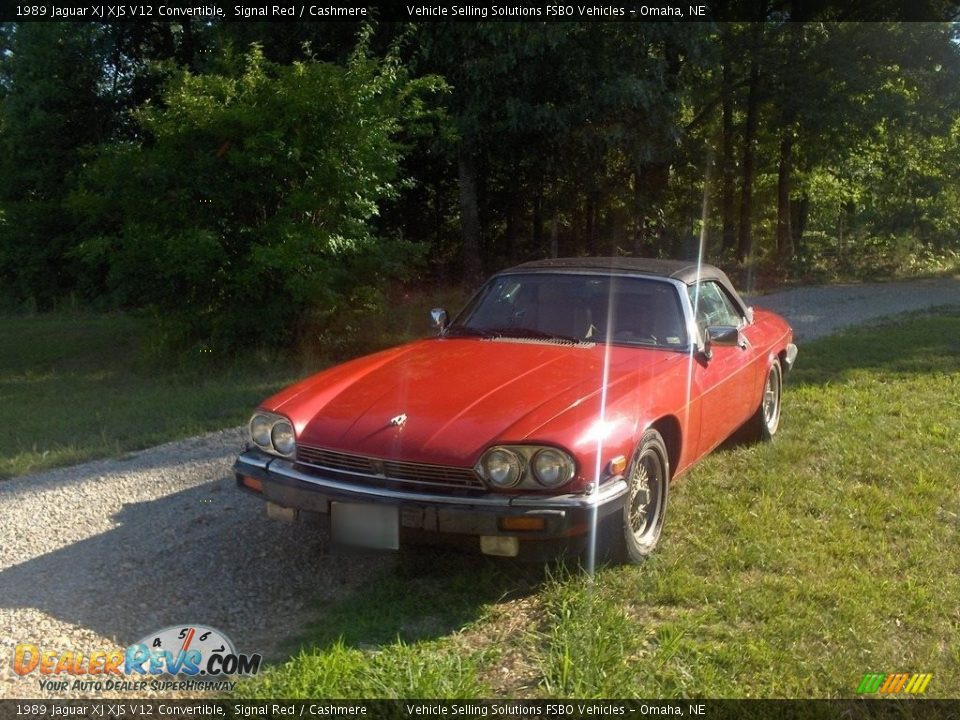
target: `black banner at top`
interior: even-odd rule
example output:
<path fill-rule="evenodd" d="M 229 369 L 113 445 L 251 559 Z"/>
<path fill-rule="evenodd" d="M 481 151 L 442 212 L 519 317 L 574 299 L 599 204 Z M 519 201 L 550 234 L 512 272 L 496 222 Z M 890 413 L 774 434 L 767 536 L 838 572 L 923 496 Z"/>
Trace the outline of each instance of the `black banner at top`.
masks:
<path fill-rule="evenodd" d="M 186 21 L 273 22 L 360 22 L 370 20 L 387 22 L 653 22 L 798 21 L 874 22 L 879 21 L 960 21 L 960 2 L 952 0 L 785 0 L 758 3 L 747 0 L 665 0 L 562 3 L 501 0 L 467 0 L 460 2 L 433 0 L 381 0 L 377 2 L 322 0 L 266 2 L 262 0 L 162 0 L 158 2 L 130 2 L 122 4 L 112 0 L 54 0 L 31 2 L 4 0 L 0 5 L 0 22 L 80 21 L 97 22 L 182 22 Z"/>

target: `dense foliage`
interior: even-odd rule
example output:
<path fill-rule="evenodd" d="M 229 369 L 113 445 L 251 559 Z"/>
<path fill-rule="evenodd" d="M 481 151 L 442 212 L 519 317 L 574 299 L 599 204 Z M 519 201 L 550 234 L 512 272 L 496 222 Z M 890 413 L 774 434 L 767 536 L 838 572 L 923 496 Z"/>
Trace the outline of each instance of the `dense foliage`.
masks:
<path fill-rule="evenodd" d="M 552 254 L 617 253 L 693 257 L 703 241 L 708 259 L 748 274 L 817 279 L 843 273 L 864 276 L 956 259 L 960 244 L 960 47 L 949 23 L 855 23 L 766 11 L 760 2 L 755 23 L 471 23 L 410 25 L 182 23 L 0 25 L 0 291 L 8 304 L 47 308 L 68 297 L 100 307 L 147 308 L 164 320 L 174 342 L 249 342 L 261 335 L 288 339 L 358 308 L 376 307 L 385 280 L 423 272 L 449 280 L 470 279 L 504 264 Z"/>
<path fill-rule="evenodd" d="M 370 231 L 369 220 L 378 213 L 378 204 L 396 195 L 399 146 L 394 137 L 402 124 L 417 118 L 417 93 L 435 83 L 409 81 L 393 57 L 379 63 L 357 51 L 344 66 L 321 62 L 298 62 L 284 66 L 267 62 L 256 46 L 241 59 L 242 68 L 235 73 L 177 74 L 167 85 L 159 105 L 147 104 L 134 113 L 146 141 L 105 146 L 84 172 L 70 203 L 87 230 L 73 253 L 117 305 L 146 304 L 161 310 L 191 334 L 209 332 L 216 343 L 243 336 L 249 342 L 259 334 L 282 340 L 313 305 L 330 310 L 373 283 L 388 264 L 402 264 L 412 252 L 403 242 L 382 243 Z"/>

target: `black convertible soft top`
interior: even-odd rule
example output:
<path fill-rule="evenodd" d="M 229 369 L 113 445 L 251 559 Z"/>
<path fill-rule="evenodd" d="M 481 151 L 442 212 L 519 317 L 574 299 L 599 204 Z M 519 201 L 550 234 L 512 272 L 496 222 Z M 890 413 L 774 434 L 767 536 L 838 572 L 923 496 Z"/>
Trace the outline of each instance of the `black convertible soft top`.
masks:
<path fill-rule="evenodd" d="M 574 273 L 578 271 L 624 273 L 674 279 L 689 285 L 699 279 L 718 281 L 744 310 L 748 307 L 738 293 L 725 273 L 713 265 L 681 260 L 623 257 L 569 257 L 532 261 L 508 269 L 497 274 L 540 272 L 570 272 Z"/>

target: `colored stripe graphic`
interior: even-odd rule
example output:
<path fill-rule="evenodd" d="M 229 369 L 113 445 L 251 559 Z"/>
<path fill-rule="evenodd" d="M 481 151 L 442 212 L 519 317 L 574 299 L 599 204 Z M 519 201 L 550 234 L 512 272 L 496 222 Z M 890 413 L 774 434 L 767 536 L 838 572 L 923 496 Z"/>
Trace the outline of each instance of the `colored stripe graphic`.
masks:
<path fill-rule="evenodd" d="M 886 677 L 886 674 L 876 673 L 867 673 L 864 677 L 857 689 L 856 693 L 874 693 L 878 691 Z"/>
<path fill-rule="evenodd" d="M 913 694 L 920 694 L 924 693 L 933 676 L 929 673 L 894 673 L 890 674 L 874 673 L 866 673 L 857 689 L 857 693 L 867 694 L 874 693 L 894 694 L 902 692 Z"/>
<path fill-rule="evenodd" d="M 921 694 L 925 691 L 927 686 L 932 678 L 932 674 L 914 674 L 906 687 L 905 692 L 916 694 Z"/>
<path fill-rule="evenodd" d="M 895 693 L 900 691 L 905 683 L 908 677 L 906 673 L 895 673 L 887 676 L 886 681 L 880 689 L 879 692 L 889 694 Z"/>

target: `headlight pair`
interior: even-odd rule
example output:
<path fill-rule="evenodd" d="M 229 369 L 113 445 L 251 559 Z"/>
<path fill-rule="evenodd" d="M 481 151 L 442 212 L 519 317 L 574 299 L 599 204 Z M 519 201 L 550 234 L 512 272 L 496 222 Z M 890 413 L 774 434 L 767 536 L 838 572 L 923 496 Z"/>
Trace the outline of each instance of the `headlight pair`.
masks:
<path fill-rule="evenodd" d="M 481 456 L 476 469 L 483 479 L 492 486 L 501 489 L 511 488 L 523 484 L 529 487 L 557 488 L 570 481 L 574 476 L 576 469 L 573 459 L 565 452 L 553 447 L 519 446 L 496 446 L 489 449 Z"/>
<path fill-rule="evenodd" d="M 263 412 L 257 412 L 252 417 L 249 424 L 250 435 L 252 442 L 265 451 L 287 457 L 292 457 L 296 452 L 295 434 L 292 424 L 287 418 L 275 414 Z"/>

